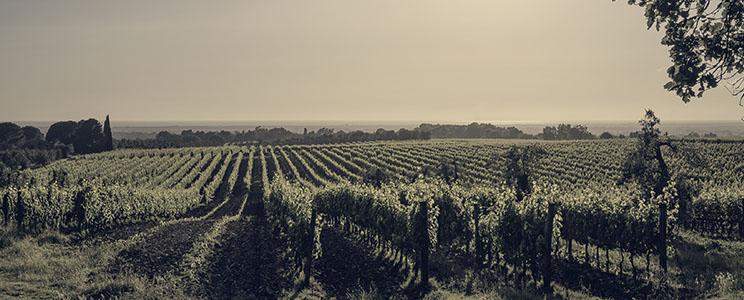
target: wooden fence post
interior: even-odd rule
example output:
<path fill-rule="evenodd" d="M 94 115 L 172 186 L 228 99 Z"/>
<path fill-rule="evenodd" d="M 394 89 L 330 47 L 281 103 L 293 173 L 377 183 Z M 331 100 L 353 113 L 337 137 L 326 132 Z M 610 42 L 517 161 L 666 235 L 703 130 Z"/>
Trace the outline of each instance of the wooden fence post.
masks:
<path fill-rule="evenodd" d="M 741 200 L 741 211 L 739 215 L 739 222 L 738 226 L 739 232 L 739 238 L 743 240 L 744 240 L 744 198 L 742 199 Z"/>
<path fill-rule="evenodd" d="M 20 190 L 17 192 L 17 196 L 15 204 L 15 223 L 18 228 L 22 231 L 26 230 L 25 229 L 25 225 L 24 221 L 26 213 L 25 210 L 25 203 Z"/>
<path fill-rule="evenodd" d="M 665 203 L 661 203 L 659 206 L 659 260 L 661 267 L 665 273 L 668 268 L 667 265 L 667 211 L 667 207 Z"/>
<path fill-rule="evenodd" d="M 314 250 L 315 238 L 315 231 L 317 216 L 316 208 L 312 207 L 311 214 L 310 224 L 307 236 L 307 242 L 305 262 L 303 283 L 305 287 L 309 286 L 312 270 L 313 254 Z"/>
<path fill-rule="evenodd" d="M 10 192 L 7 192 L 3 197 L 2 209 L 3 217 L 3 225 L 8 227 L 10 215 Z"/>
<path fill-rule="evenodd" d="M 553 292 L 551 284 L 552 280 L 552 270 L 553 272 L 552 263 L 552 241 L 553 223 L 556 212 L 556 204 L 551 202 L 548 206 L 548 212 L 547 219 L 545 223 L 545 233 L 544 231 L 545 239 L 545 243 L 543 251 L 544 258 L 543 279 L 543 290 L 545 294 L 548 299 L 552 298 L 552 294 Z"/>
<path fill-rule="evenodd" d="M 480 205 L 476 204 L 473 209 L 474 222 L 475 232 L 475 245 L 476 259 L 477 269 L 481 268 L 483 260 L 483 247 L 481 238 L 479 221 L 480 217 Z"/>
<path fill-rule="evenodd" d="M 429 257 L 430 239 L 428 231 L 428 203 L 424 201 L 419 203 L 420 208 L 419 210 L 420 226 L 419 231 L 422 235 L 419 245 L 420 256 L 419 267 L 421 278 L 421 287 L 428 287 L 429 281 Z"/>

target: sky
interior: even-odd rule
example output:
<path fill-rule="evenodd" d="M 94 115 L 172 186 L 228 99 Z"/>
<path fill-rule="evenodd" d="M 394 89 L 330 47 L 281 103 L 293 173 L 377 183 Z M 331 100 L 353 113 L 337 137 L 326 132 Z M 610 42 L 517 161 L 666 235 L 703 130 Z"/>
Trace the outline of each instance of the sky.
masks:
<path fill-rule="evenodd" d="M 67 0 L 0 0 L 0 121 L 73 120 L 110 114 L 113 120 L 144 121 L 188 120 L 236 121 L 247 120 L 372 121 L 420 120 L 441 122 L 494 121 L 506 122 L 638 120 L 646 107 L 653 109 L 663 120 L 707 120 L 738 121 L 744 113 L 737 100 L 723 89 L 709 91 L 704 98 L 687 104 L 661 87 L 668 81 L 665 72 L 670 63 L 659 32 L 646 29 L 642 8 L 608 0 L 527 0 L 523 1 L 435 0 L 201 1 L 189 0 L 149 1 Z"/>

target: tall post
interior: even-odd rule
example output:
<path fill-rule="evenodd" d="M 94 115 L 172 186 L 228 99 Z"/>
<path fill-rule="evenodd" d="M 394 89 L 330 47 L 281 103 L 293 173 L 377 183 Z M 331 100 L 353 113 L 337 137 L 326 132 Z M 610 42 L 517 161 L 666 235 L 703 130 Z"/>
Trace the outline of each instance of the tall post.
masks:
<path fill-rule="evenodd" d="M 21 231 L 25 230 L 25 225 L 24 221 L 26 213 L 25 210 L 25 203 L 20 190 L 17 192 L 17 196 L 15 206 L 15 222 L 16 226 L 21 229 Z"/>
<path fill-rule="evenodd" d="M 480 226 L 479 222 L 480 216 L 480 204 L 475 204 L 473 210 L 474 221 L 475 233 L 475 244 L 476 260 L 477 268 L 480 269 L 482 265 L 483 259 L 483 248 L 480 230 Z"/>
<path fill-rule="evenodd" d="M 667 225 L 667 207 L 665 203 L 661 203 L 659 206 L 659 260 L 661 266 L 664 272 L 667 272 Z"/>
<path fill-rule="evenodd" d="M 741 205 L 740 209 L 741 209 L 739 216 L 739 225 L 738 223 L 739 235 L 740 239 L 744 240 L 744 199 L 741 199 Z"/>
<path fill-rule="evenodd" d="M 552 298 L 552 294 L 553 292 L 551 284 L 552 280 L 552 245 L 552 241 L 553 223 L 556 212 L 556 203 L 549 203 L 548 208 L 548 214 L 546 219 L 544 233 L 545 239 L 545 243 L 543 251 L 544 262 L 543 277 L 543 291 L 548 299 Z"/>
<path fill-rule="evenodd" d="M 419 232 L 421 236 L 419 247 L 420 256 L 419 267 L 421 278 L 421 287 L 428 287 L 429 281 L 429 252 L 430 244 L 428 229 L 428 203 L 424 201 L 419 203 L 419 211 L 420 225 Z"/>
<path fill-rule="evenodd" d="M 305 258 L 304 275 L 303 282 L 304 286 L 309 286 L 312 270 L 313 257 L 315 238 L 315 230 L 317 217 L 317 213 L 315 208 L 313 207 L 311 211 L 311 216 L 309 229 L 307 235 L 307 240 Z"/>
<path fill-rule="evenodd" d="M 3 225 L 6 226 L 9 224 L 10 212 L 10 192 L 7 192 L 3 197 L 2 209 L 3 219 Z"/>

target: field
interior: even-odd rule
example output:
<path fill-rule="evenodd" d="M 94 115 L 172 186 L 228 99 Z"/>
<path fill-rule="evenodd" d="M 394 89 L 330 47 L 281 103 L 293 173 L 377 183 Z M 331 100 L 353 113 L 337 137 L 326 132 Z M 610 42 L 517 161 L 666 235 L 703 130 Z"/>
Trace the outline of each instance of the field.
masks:
<path fill-rule="evenodd" d="M 541 298 L 546 280 L 557 298 L 651 298 L 744 297 L 744 143 L 737 141 L 678 141 L 678 151 L 664 153 L 674 178 L 685 180 L 683 185 L 671 185 L 650 202 L 642 204 L 638 184 L 620 184 L 625 155 L 634 148 L 634 140 L 543 142 L 520 140 L 435 140 L 314 145 L 234 145 L 219 147 L 115 151 L 74 157 L 21 173 L 13 186 L 1 189 L 4 230 L 0 240 L 0 297 L 19 296 L 34 298 L 113 298 L 346 298 Z M 522 201 L 514 202 L 514 191 L 503 182 L 507 151 L 513 146 L 535 145 L 544 151 L 535 164 L 534 191 Z M 444 173 L 442 160 L 451 162 Z"/>

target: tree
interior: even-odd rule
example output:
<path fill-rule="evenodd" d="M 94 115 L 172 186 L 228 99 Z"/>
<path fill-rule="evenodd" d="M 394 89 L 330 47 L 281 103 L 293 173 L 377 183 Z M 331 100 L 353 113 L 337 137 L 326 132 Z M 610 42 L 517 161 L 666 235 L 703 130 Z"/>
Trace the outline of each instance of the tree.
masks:
<path fill-rule="evenodd" d="M 661 133 L 657 126 L 661 121 L 651 110 L 646 110 L 644 118 L 640 120 L 641 130 L 637 132 L 638 143 L 635 150 L 629 153 L 626 157 L 623 167 L 623 175 L 621 179 L 621 184 L 631 180 L 636 180 L 640 185 L 644 198 L 648 200 L 654 195 L 661 195 L 671 178 L 669 170 L 662 153 L 662 147 L 667 147 L 676 152 L 677 147 L 668 140 L 661 141 Z"/>
<path fill-rule="evenodd" d="M 675 92 L 685 103 L 696 97 L 702 97 L 705 90 L 717 87 L 721 82 L 727 82 L 726 88 L 732 95 L 740 97 L 739 104 L 744 106 L 744 0 L 723 0 L 713 1 L 707 0 L 687 1 L 653 0 L 628 0 L 629 4 L 644 7 L 648 28 L 654 27 L 659 30 L 664 26 L 664 36 L 660 42 L 668 47 L 672 64 L 667 70 L 670 81 L 664 85 L 665 89 Z"/>
<path fill-rule="evenodd" d="M 556 140 L 559 138 L 557 129 L 555 128 L 557 127 L 547 126 L 543 128 L 543 136 L 542 138 L 546 140 Z"/>
<path fill-rule="evenodd" d="M 43 139 L 44 137 L 40 130 L 38 128 L 31 126 L 25 126 L 21 128 L 24 138 L 27 142 L 31 141 L 35 141 Z"/>
<path fill-rule="evenodd" d="M 109 151 L 113 150 L 113 140 L 110 123 L 109 115 L 107 115 L 103 126 L 103 132 L 104 138 L 102 150 L 105 151 Z"/>
<path fill-rule="evenodd" d="M 98 152 L 100 151 L 103 140 L 102 126 L 98 120 L 92 118 L 87 120 L 82 120 L 78 123 L 78 127 L 74 134 L 73 143 L 76 153 L 83 154 Z"/>
<path fill-rule="evenodd" d="M 24 140 L 24 135 L 22 129 L 18 125 L 8 122 L 0 123 L 0 149 L 7 149 L 14 148 L 20 145 Z"/>
<path fill-rule="evenodd" d="M 46 137 L 47 142 L 53 143 L 55 142 L 59 142 L 63 144 L 73 144 L 75 133 L 78 127 L 78 123 L 73 121 L 60 121 L 62 122 L 57 122 L 51 125 L 47 132 Z"/>
<path fill-rule="evenodd" d="M 636 133 L 638 141 L 635 151 L 629 152 L 623 166 L 623 175 L 620 180 L 621 184 L 631 180 L 638 181 L 644 200 L 649 200 L 654 196 L 663 195 L 664 189 L 672 183 L 676 191 L 675 200 L 679 207 L 678 222 L 684 225 L 688 225 L 689 215 L 691 208 L 692 199 L 699 191 L 692 185 L 688 183 L 688 178 L 699 177 L 699 174 L 685 174 L 684 170 L 689 168 L 684 168 L 676 173 L 673 178 L 663 155 L 662 147 L 666 147 L 672 150 L 673 155 L 684 160 L 689 165 L 695 168 L 706 165 L 705 159 L 696 151 L 679 147 L 668 140 L 663 140 L 660 131 L 656 126 L 661 122 L 651 110 L 646 110 L 644 117 L 640 122 L 641 130 Z"/>
<path fill-rule="evenodd" d="M 601 140 L 602 139 L 611 139 L 615 137 L 609 132 L 604 132 L 599 136 Z"/>
<path fill-rule="evenodd" d="M 0 124 L 0 149 L 25 148 L 43 149 L 47 146 L 43 139 L 43 135 L 38 128 L 30 126 L 21 127 L 13 123 L 5 122 Z"/>
<path fill-rule="evenodd" d="M 544 150 L 535 146 L 530 146 L 522 147 L 512 146 L 505 155 L 506 161 L 505 169 L 503 173 L 504 179 L 508 185 L 512 186 L 515 190 L 517 201 L 521 201 L 524 197 L 532 192 L 532 186 L 531 179 L 534 166 L 541 155 L 545 153 Z M 494 157 L 494 161 L 498 160 L 498 157 Z"/>

